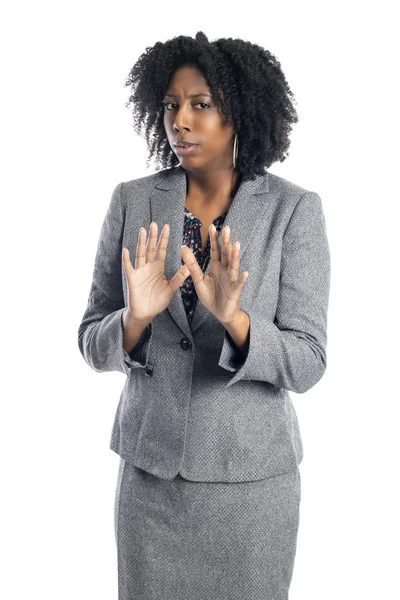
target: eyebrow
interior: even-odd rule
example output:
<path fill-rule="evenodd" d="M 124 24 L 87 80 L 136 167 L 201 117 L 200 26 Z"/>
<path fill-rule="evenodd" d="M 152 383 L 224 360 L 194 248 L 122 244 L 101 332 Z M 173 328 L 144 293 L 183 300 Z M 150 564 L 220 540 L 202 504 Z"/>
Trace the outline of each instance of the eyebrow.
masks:
<path fill-rule="evenodd" d="M 198 93 L 200 94 L 195 94 L 190 96 L 190 98 L 193 98 L 202 96 L 206 96 L 211 98 L 212 97 L 210 94 L 206 93 Z M 167 93 L 163 96 L 165 97 L 169 96 L 175 98 L 179 98 L 179 96 L 169 93 Z"/>

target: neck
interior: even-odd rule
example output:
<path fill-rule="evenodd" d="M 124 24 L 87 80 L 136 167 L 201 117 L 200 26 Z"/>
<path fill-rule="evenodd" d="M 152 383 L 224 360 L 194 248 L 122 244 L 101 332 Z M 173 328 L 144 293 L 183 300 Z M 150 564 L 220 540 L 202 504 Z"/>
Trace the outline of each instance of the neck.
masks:
<path fill-rule="evenodd" d="M 222 203 L 228 199 L 233 199 L 240 182 L 239 174 L 234 169 L 227 171 L 219 171 L 195 173 L 196 172 L 186 170 L 187 190 L 187 196 L 190 196 L 191 200 L 204 204 Z"/>

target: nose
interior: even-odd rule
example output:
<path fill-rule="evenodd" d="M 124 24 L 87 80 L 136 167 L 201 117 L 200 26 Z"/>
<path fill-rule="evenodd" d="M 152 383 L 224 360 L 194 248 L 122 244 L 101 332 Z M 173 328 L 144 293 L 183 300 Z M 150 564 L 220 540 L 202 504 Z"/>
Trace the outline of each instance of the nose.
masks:
<path fill-rule="evenodd" d="M 176 113 L 174 124 L 174 128 L 177 132 L 178 131 L 182 129 L 189 129 L 189 122 L 188 113 L 182 105 Z"/>

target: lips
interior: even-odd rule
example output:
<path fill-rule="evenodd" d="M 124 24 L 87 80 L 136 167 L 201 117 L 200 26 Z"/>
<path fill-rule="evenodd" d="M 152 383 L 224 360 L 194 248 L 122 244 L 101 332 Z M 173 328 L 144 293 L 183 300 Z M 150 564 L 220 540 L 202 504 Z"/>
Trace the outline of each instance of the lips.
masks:
<path fill-rule="evenodd" d="M 194 145 L 198 145 L 196 144 L 191 142 L 185 141 L 179 141 L 174 143 L 175 147 L 188 147 Z"/>
<path fill-rule="evenodd" d="M 175 145 L 175 153 L 181 156 L 185 156 L 191 154 L 193 154 L 192 155 L 197 153 L 198 145 L 196 144 L 191 144 L 187 146 L 186 147 L 177 145 Z"/>

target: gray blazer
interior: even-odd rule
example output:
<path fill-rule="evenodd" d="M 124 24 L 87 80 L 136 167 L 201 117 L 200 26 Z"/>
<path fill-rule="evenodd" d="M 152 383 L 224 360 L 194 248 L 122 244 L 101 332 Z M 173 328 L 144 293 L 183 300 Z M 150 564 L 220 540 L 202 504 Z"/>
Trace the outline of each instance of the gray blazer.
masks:
<path fill-rule="evenodd" d="M 240 306 L 250 317 L 249 353 L 243 356 L 224 327 L 198 300 L 190 327 L 179 289 L 165 310 L 154 318 L 130 354 L 123 349 L 122 313 L 127 305 L 127 289 L 122 259 L 122 247 L 127 246 L 134 265 L 139 229 L 143 225 L 149 233 L 150 221 L 156 221 L 160 232 L 165 223 L 171 224 L 165 269 L 169 281 L 183 264 L 181 253 L 186 195 L 186 171 L 179 166 L 116 185 L 101 229 L 88 302 L 78 332 L 79 349 L 88 365 L 97 372 L 120 371 L 126 375 L 112 430 L 110 448 L 127 461 L 159 477 L 171 480 L 179 473 L 188 480 L 233 482 L 256 480 L 296 470 L 303 457 L 303 449 L 297 417 L 289 392 L 304 393 L 321 379 L 327 364 L 327 316 L 330 281 L 330 256 L 324 214 L 320 196 L 267 171 L 254 180 L 242 182 L 230 206 L 224 224 L 230 226 L 232 242 L 240 240 L 240 272 L 247 270 L 249 275 L 240 297 Z"/>

